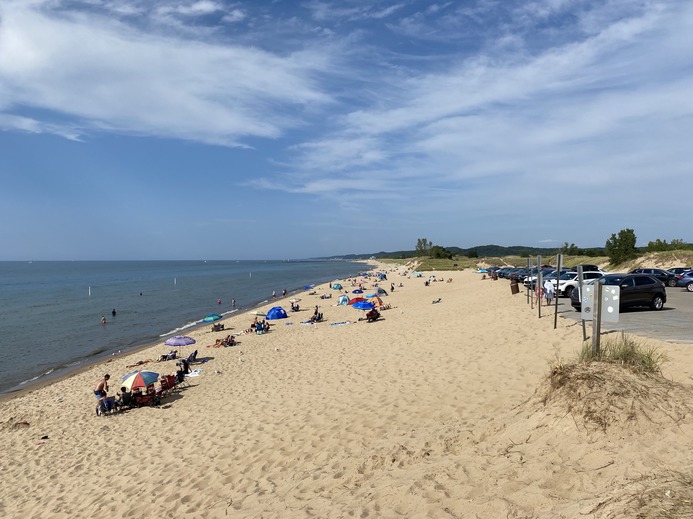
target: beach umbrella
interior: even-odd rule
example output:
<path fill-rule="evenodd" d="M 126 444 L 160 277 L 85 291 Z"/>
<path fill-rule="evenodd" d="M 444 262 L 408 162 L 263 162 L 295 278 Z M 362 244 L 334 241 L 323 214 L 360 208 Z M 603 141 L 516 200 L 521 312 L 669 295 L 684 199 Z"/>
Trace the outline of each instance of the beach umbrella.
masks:
<path fill-rule="evenodd" d="M 348 303 L 348 305 L 352 305 L 358 302 L 362 302 L 367 300 L 366 299 L 362 297 L 355 297 L 357 298 L 350 299 Z"/>
<path fill-rule="evenodd" d="M 204 323 L 205 322 L 213 322 L 221 319 L 222 318 L 220 315 L 216 314 L 210 314 L 203 318 Z"/>
<path fill-rule="evenodd" d="M 159 374 L 151 371 L 136 371 L 125 375 L 122 379 L 121 386 L 126 388 L 126 391 L 131 391 L 136 388 L 145 388 L 148 386 L 157 382 L 159 378 Z"/>
<path fill-rule="evenodd" d="M 366 301 L 359 301 L 353 304 L 353 308 L 355 308 L 359 310 L 371 310 L 375 308 L 375 306 L 373 303 Z"/>
<path fill-rule="evenodd" d="M 165 344 L 169 346 L 179 347 L 188 345 L 193 344 L 197 341 L 189 337 L 185 336 L 175 336 L 165 340 Z"/>
<path fill-rule="evenodd" d="M 362 294 L 363 292 L 364 291 L 360 289 L 356 289 L 352 291 L 352 293 L 357 294 Z"/>

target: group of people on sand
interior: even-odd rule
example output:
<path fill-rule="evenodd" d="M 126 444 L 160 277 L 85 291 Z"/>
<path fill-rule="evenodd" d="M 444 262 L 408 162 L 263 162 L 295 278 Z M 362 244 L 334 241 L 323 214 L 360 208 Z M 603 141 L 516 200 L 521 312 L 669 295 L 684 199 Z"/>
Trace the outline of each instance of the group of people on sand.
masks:
<path fill-rule="evenodd" d="M 160 399 L 153 385 L 149 386 L 144 394 L 138 386 L 129 392 L 125 386 L 120 388 L 120 392 L 117 392 L 115 397 L 108 397 L 109 388 L 108 383 L 110 379 L 110 374 L 106 373 L 94 389 L 94 393 L 97 400 L 96 415 L 103 415 L 117 412 L 126 407 L 130 407 L 134 405 L 140 405 L 144 403 L 159 403 Z"/>
<path fill-rule="evenodd" d="M 113 396 L 108 396 L 109 389 L 110 374 L 106 373 L 97 383 L 93 391 L 97 400 L 96 415 L 112 414 L 128 407 L 145 405 L 150 404 L 159 405 L 164 391 L 183 381 L 185 376 L 191 373 L 190 364 L 197 356 L 197 349 L 190 357 L 178 359 L 176 363 L 176 371 L 169 375 L 161 375 L 161 386 L 158 390 L 153 383 L 145 388 L 136 387 L 131 390 L 124 386 Z M 162 355 L 160 361 L 177 359 L 176 351 L 172 350 L 166 355 Z M 138 362 L 127 367 L 136 367 L 152 360 Z"/>
<path fill-rule="evenodd" d="M 230 334 L 223 338 L 217 338 L 214 344 L 207 346 L 210 347 L 218 348 L 221 347 L 229 347 L 234 346 L 238 343 L 235 340 L 235 336 Z"/>

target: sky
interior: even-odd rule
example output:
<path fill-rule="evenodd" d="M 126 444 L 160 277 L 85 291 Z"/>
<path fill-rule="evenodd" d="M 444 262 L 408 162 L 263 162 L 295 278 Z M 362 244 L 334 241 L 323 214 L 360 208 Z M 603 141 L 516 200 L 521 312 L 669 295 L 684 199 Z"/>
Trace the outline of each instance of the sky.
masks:
<path fill-rule="evenodd" d="M 471 0 L 467 1 L 287 0 L 1 0 L 0 19 L 0 260 L 291 259 L 414 249 L 420 237 L 440 246 L 468 248 L 485 244 L 557 247 L 566 242 L 582 247 L 601 246 L 620 229 L 634 229 L 639 247 L 657 239 L 692 242 L 693 2 L 686 0 Z"/>

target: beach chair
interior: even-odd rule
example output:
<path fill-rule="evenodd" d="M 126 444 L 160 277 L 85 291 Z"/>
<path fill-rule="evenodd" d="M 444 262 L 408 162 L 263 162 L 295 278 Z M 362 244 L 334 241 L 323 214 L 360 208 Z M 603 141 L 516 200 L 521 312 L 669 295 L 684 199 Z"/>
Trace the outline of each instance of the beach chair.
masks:
<path fill-rule="evenodd" d="M 157 389 L 157 393 L 162 398 L 169 395 L 173 390 L 173 386 L 171 386 L 168 377 L 162 377 L 160 381 L 160 385 Z"/>

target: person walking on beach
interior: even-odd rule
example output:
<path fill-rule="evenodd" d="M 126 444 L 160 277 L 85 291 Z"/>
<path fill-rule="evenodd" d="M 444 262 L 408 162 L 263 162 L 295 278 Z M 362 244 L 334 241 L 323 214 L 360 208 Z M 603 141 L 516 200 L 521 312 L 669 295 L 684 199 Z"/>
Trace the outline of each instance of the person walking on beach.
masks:
<path fill-rule="evenodd" d="M 546 299 L 547 305 L 551 305 L 551 303 L 554 297 L 554 286 L 551 280 L 546 280 L 544 283 L 544 295 Z"/>

